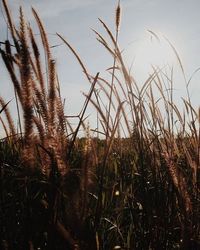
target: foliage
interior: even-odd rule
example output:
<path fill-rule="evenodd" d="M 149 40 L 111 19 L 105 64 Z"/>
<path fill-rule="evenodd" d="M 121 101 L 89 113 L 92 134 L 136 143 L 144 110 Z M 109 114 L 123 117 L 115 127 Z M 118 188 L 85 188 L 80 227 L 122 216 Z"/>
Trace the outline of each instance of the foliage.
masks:
<path fill-rule="evenodd" d="M 39 46 L 30 27 L 25 20 L 20 7 L 20 28 L 15 27 L 7 3 L 3 0 L 12 40 L 5 42 L 5 48 L 0 49 L 1 56 L 14 86 L 19 128 L 15 127 L 5 101 L 0 97 L 0 120 L 7 135 L 0 143 L 0 166 L 1 170 L 0 183 L 0 233 L 1 249 L 59 249 L 160 249 L 199 249 L 200 236 L 199 168 L 200 157 L 199 150 L 200 140 L 199 113 L 192 106 L 189 94 L 183 101 L 185 109 L 182 113 L 176 105 L 173 98 L 173 69 L 169 67 L 169 75 L 161 68 L 153 68 L 153 72 L 140 88 L 125 66 L 118 42 L 121 9 L 119 3 L 116 12 L 116 29 L 114 35 L 102 20 L 99 20 L 109 38 L 110 43 L 98 32 L 94 31 L 98 40 L 113 58 L 113 65 L 108 71 L 111 76 L 110 80 L 104 79 L 98 74 L 92 77 L 74 48 L 59 34 L 58 35 L 77 59 L 91 86 L 89 93 L 85 94 L 86 100 L 79 116 L 80 120 L 77 128 L 73 128 L 65 115 L 55 65 L 45 30 L 37 13 L 33 8 L 33 13 L 40 32 L 40 37 L 45 55 L 46 68 L 43 69 L 43 59 L 40 55 Z M 85 112 L 89 104 L 94 106 L 98 113 L 98 121 L 97 138 L 91 136 L 91 132 L 85 121 Z M 170 44 L 184 76 L 184 70 L 175 48 Z M 79 139 L 78 134 L 81 127 L 85 130 L 86 137 Z M 155 89 L 159 93 L 159 97 L 154 96 Z M 188 94 L 188 82 L 184 77 Z M 1 116 L 4 112 L 6 120 Z M 45 78 L 43 72 L 47 71 Z"/>

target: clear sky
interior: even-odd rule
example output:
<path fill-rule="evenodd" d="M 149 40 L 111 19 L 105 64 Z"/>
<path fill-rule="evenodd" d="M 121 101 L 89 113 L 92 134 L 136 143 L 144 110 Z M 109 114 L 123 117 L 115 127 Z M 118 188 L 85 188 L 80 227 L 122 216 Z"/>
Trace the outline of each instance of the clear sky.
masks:
<path fill-rule="evenodd" d="M 115 18 L 115 10 L 118 0 L 8 0 L 9 6 L 15 20 L 17 21 L 19 6 L 22 5 L 27 19 L 34 24 L 34 20 L 31 11 L 31 5 L 37 10 L 43 22 L 50 39 L 51 45 L 62 44 L 52 50 L 54 56 L 56 60 L 62 92 L 63 98 L 66 98 L 66 113 L 76 115 L 82 106 L 84 99 L 81 92 L 89 90 L 89 85 L 83 75 L 80 67 L 70 52 L 55 34 L 57 32 L 64 36 L 73 46 L 77 51 L 91 73 L 95 74 L 100 71 L 100 74 L 104 74 L 105 70 L 112 65 L 112 59 L 108 57 L 107 53 L 96 40 L 91 28 L 101 31 L 104 31 L 98 21 L 99 17 L 105 21 L 112 30 L 114 30 Z M 147 77 L 150 70 L 150 63 L 160 64 L 165 60 L 170 63 L 175 63 L 174 58 L 163 36 L 167 37 L 177 50 L 181 58 L 186 74 L 188 78 L 200 65 L 200 0 L 121 0 L 122 12 L 122 18 L 119 42 L 121 48 L 126 50 L 124 53 L 126 62 L 130 64 L 133 61 L 132 71 L 139 85 Z M 0 95 L 9 100 L 13 97 L 13 93 L 9 79 L 3 66 L 2 62 L 0 62 Z M 200 80 L 200 74 L 196 74 L 190 88 L 192 100 L 195 106 L 199 106 Z M 2 11 L 0 13 L 0 41 L 5 41 L 7 34 L 7 30 Z M 159 48 L 155 44 L 155 40 L 152 46 L 151 34 L 147 30 L 155 32 L 163 42 L 164 46 Z M 183 87 L 182 80 L 178 78 L 175 88 L 182 96 Z"/>

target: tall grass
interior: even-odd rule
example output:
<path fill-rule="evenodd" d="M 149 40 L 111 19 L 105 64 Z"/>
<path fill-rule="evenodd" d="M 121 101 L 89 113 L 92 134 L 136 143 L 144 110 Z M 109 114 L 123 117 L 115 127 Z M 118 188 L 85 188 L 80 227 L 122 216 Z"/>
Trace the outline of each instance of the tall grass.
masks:
<path fill-rule="evenodd" d="M 188 89 L 189 81 L 186 79 L 181 61 L 175 48 L 169 41 L 184 76 L 187 96 L 183 101 L 184 111 L 180 110 L 174 101 L 174 87 L 173 68 L 166 69 L 155 67 L 143 86 L 139 86 L 131 75 L 124 62 L 118 42 L 121 10 L 119 1 L 116 11 L 115 30 L 114 35 L 104 21 L 99 20 L 108 38 L 94 30 L 98 40 L 113 58 L 113 64 L 108 71 L 110 78 L 104 79 L 99 74 L 92 76 L 75 50 L 62 35 L 57 34 L 74 55 L 91 85 L 89 93 L 85 95 L 85 102 L 79 116 L 80 122 L 74 130 L 64 113 L 55 63 L 44 27 L 38 13 L 32 9 L 40 34 L 40 42 L 36 39 L 30 26 L 25 21 L 22 9 L 20 7 L 19 28 L 13 23 L 7 3 L 2 0 L 7 18 L 12 39 L 5 42 L 6 46 L 0 50 L 1 56 L 15 90 L 20 133 L 17 133 L 8 109 L 9 104 L 0 97 L 1 115 L 4 111 L 6 120 L 0 119 L 7 136 L 0 144 L 1 187 L 0 198 L 1 207 L 0 211 L 1 221 L 0 228 L 2 249 L 143 249 L 198 249 L 200 243 L 199 208 L 199 149 L 200 141 L 199 112 L 193 108 Z M 95 132 L 102 137 L 91 137 L 91 131 L 85 120 L 85 114 L 89 104 L 97 109 L 99 127 Z M 86 136 L 79 139 L 78 134 L 81 127 L 85 130 Z M 41 56 L 38 43 L 42 44 L 46 61 Z"/>

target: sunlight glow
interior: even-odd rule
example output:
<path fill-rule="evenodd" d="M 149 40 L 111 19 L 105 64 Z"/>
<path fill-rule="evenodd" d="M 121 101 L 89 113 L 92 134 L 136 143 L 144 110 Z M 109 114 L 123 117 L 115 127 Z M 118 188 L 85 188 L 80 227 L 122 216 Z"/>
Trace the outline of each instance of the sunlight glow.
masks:
<path fill-rule="evenodd" d="M 128 57 L 132 56 L 130 55 L 135 55 L 135 58 L 133 66 L 135 72 L 146 76 L 153 72 L 153 67 L 157 68 L 155 67 L 163 68 L 168 66 L 172 67 L 173 66 L 177 63 L 177 59 L 175 54 L 172 48 L 165 37 L 163 35 L 159 35 L 150 31 L 148 31 L 146 35 L 136 44 L 138 45 L 134 47 Z"/>

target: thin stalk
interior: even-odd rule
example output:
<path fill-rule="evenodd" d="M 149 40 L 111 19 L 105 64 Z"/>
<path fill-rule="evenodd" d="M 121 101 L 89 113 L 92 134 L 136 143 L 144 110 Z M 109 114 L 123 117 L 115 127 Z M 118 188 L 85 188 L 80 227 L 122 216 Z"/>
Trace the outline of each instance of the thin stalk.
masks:
<path fill-rule="evenodd" d="M 90 100 L 93 92 L 94 92 L 95 87 L 99 74 L 100 73 L 97 73 L 92 84 L 90 89 L 89 94 L 85 102 L 84 107 L 82 113 L 80 117 L 80 120 L 74 134 L 71 144 L 69 148 L 68 155 L 68 160 L 70 156 L 74 145 L 75 141 L 81 125 L 83 121 L 84 116 Z"/>

